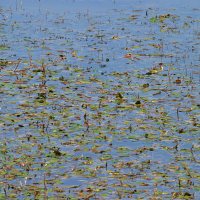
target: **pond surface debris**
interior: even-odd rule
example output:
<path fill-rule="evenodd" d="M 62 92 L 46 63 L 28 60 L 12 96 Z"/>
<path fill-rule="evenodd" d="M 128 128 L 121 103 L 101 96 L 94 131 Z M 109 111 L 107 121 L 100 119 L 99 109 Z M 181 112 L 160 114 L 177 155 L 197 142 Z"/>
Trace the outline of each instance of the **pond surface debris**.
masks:
<path fill-rule="evenodd" d="M 0 35 L 1 39 L 0 50 L 0 140 L 0 199 L 64 199 L 152 199 L 200 199 L 200 161 L 199 157 L 200 149 L 199 139 L 200 127 L 200 93 L 199 89 L 200 81 L 200 50 L 199 11 L 193 2 L 170 1 L 166 6 L 163 0 L 158 2 L 122 0 L 108 1 L 104 0 L 88 1 L 58 0 L 56 4 L 47 0 L 22 2 L 9 0 L 0 4 Z"/>

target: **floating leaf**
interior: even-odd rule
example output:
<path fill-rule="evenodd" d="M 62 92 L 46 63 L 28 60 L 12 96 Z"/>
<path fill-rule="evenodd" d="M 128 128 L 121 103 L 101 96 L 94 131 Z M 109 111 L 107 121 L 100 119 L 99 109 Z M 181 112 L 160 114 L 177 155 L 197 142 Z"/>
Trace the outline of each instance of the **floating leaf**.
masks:
<path fill-rule="evenodd" d="M 118 92 L 116 96 L 116 98 L 123 99 L 123 98 L 122 94 Z"/>

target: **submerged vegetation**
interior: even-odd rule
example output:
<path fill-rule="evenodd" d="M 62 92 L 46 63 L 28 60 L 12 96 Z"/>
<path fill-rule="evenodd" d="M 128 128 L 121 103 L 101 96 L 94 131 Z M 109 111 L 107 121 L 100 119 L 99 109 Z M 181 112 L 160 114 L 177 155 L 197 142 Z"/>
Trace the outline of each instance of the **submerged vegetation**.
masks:
<path fill-rule="evenodd" d="M 34 11 L 22 1 L 12 5 L 10 0 L 4 5 L 0 5 L 0 32 L 1 40 L 0 53 L 1 57 L 0 62 L 0 139 L 0 199 L 135 199 L 198 199 L 200 195 L 199 153 L 200 149 L 199 138 L 200 127 L 199 118 L 200 113 L 199 92 L 200 75 L 199 64 L 200 57 L 199 46 L 199 28 L 198 9 L 187 6 L 182 8 L 172 7 L 164 7 L 160 4 L 149 4 L 142 1 L 133 6 L 129 1 L 96 1 L 88 5 L 83 1 L 58 1 L 59 5 L 46 5 L 44 0 L 38 2 L 34 1 Z"/>

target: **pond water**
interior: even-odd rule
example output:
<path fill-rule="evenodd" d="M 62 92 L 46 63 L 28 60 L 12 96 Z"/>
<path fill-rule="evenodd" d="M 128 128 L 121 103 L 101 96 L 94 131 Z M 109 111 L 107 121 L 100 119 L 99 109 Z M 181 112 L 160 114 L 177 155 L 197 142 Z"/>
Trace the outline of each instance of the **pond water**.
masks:
<path fill-rule="evenodd" d="M 200 195 L 199 173 L 200 167 L 199 151 L 200 111 L 199 97 L 200 71 L 199 64 L 200 58 L 199 1 L 145 1 L 117 0 L 113 1 L 99 0 L 60 0 L 54 1 L 40 0 L 22 1 L 8 0 L 0 4 L 0 35 L 1 39 L 0 50 L 0 139 L 0 158 L 1 162 L 0 175 L 0 199 L 199 199 Z"/>

